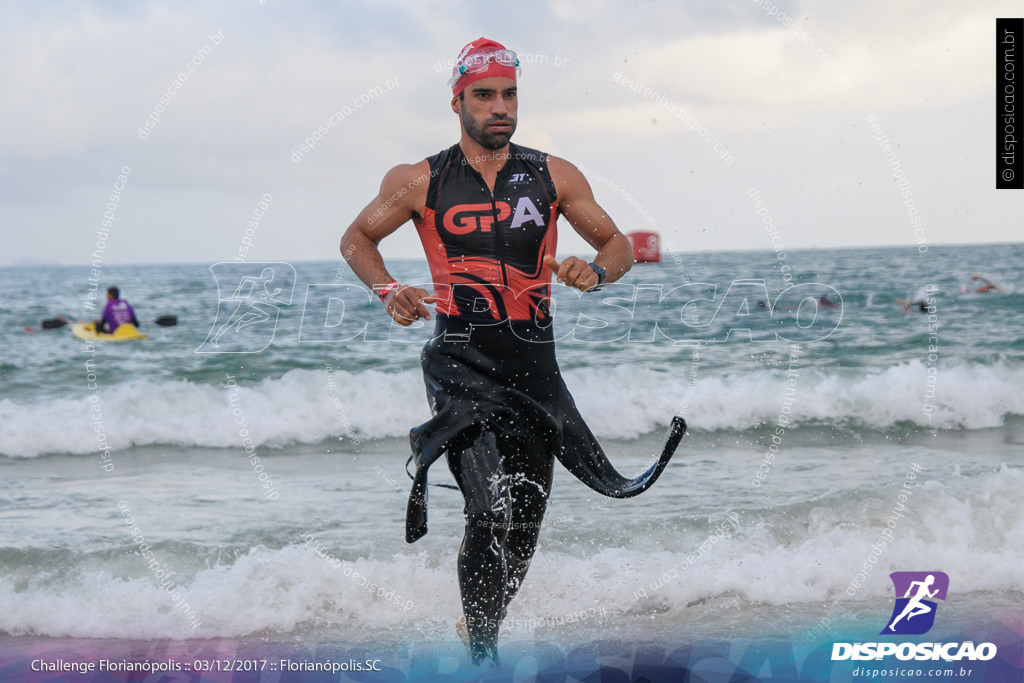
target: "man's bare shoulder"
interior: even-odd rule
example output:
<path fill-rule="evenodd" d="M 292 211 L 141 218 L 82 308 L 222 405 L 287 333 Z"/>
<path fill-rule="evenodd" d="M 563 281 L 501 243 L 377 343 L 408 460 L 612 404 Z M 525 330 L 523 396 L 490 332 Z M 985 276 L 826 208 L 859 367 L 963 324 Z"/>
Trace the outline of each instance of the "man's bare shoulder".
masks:
<path fill-rule="evenodd" d="M 551 177 L 559 194 L 564 194 L 567 190 L 571 192 L 575 190 L 589 187 L 585 177 L 581 171 L 572 163 L 562 158 L 552 155 L 548 155 L 547 163 Z"/>
<path fill-rule="evenodd" d="M 399 164 L 390 169 L 385 175 L 381 187 L 396 188 L 406 187 L 410 190 L 428 183 L 430 179 L 430 165 L 428 159 L 410 164 Z"/>
<path fill-rule="evenodd" d="M 382 181 L 376 202 L 377 208 L 374 215 L 379 214 L 378 218 L 388 212 L 397 211 L 401 221 L 409 218 L 422 217 L 430 180 L 430 165 L 428 159 L 412 164 L 399 164 L 388 171 Z"/>

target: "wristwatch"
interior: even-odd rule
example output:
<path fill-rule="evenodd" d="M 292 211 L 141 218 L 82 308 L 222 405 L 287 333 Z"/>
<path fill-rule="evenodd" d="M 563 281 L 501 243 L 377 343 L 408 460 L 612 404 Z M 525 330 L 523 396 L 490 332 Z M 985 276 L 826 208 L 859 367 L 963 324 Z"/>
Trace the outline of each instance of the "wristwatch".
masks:
<path fill-rule="evenodd" d="M 595 262 L 591 262 L 588 264 L 594 272 L 598 275 L 599 281 L 597 286 L 587 291 L 599 291 L 605 282 L 606 277 L 606 273 L 605 268 L 598 266 Z"/>

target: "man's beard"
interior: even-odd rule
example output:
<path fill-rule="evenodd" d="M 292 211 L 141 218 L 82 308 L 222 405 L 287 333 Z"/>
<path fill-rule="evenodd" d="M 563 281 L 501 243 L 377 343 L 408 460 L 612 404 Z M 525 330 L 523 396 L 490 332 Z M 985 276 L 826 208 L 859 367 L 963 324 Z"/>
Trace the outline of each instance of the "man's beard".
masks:
<path fill-rule="evenodd" d="M 472 139 L 485 148 L 491 150 L 497 150 L 507 145 L 516 128 L 516 120 L 510 117 L 496 118 L 497 117 L 487 119 L 482 126 L 478 126 L 476 122 L 467 112 L 463 111 L 461 118 L 466 131 Z M 499 121 L 506 121 L 511 125 L 511 129 L 507 132 L 496 133 L 487 129 L 487 125 Z"/>

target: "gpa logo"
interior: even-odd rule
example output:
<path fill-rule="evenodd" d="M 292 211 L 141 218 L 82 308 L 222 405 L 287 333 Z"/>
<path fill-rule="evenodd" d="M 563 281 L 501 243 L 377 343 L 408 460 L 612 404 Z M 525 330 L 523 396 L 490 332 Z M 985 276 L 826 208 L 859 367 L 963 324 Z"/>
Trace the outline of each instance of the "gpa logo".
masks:
<path fill-rule="evenodd" d="M 279 262 L 252 263 L 236 262 L 221 262 L 210 267 L 218 286 L 218 307 L 216 319 L 205 341 L 196 349 L 196 353 L 255 353 L 265 350 L 273 340 L 280 310 L 278 306 L 291 304 L 296 277 L 294 269 L 290 264 Z"/>
<path fill-rule="evenodd" d="M 544 216 L 527 196 L 519 197 L 514 211 L 506 201 L 498 201 L 493 203 L 463 204 L 453 206 L 444 213 L 442 223 L 446 231 L 455 235 L 466 235 L 476 231 L 491 232 L 494 221 L 501 222 L 512 216 L 510 228 L 515 229 L 531 222 L 540 227 L 545 226 Z"/>
<path fill-rule="evenodd" d="M 937 600 L 945 601 L 949 583 L 949 577 L 943 572 L 934 571 L 930 572 L 893 572 L 890 577 L 894 585 L 896 598 L 894 608 L 887 625 L 879 634 L 885 635 L 920 635 L 929 631 L 933 626 L 937 609 Z"/>

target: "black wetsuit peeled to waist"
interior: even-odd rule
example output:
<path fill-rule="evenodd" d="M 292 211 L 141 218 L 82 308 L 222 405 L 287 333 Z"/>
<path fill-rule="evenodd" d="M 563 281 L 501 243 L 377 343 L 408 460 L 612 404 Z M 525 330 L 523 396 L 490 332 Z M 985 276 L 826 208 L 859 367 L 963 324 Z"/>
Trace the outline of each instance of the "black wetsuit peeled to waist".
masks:
<path fill-rule="evenodd" d="M 441 317 L 436 328 L 440 335 L 423 350 L 423 367 L 431 400 L 438 413 L 436 419 L 417 431 L 421 445 L 455 429 L 447 445 L 448 465 L 464 497 L 466 524 L 458 565 L 462 602 L 475 659 L 496 656 L 498 624 L 523 581 L 535 548 L 550 491 L 557 438 L 551 416 L 558 413 L 558 401 L 565 396 L 554 355 L 554 344 L 522 341 L 506 325 L 474 328 L 468 339 L 453 335 L 469 331 L 466 325 Z"/>

